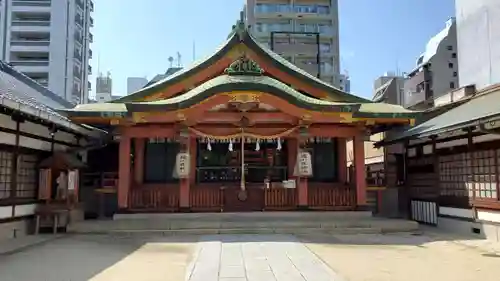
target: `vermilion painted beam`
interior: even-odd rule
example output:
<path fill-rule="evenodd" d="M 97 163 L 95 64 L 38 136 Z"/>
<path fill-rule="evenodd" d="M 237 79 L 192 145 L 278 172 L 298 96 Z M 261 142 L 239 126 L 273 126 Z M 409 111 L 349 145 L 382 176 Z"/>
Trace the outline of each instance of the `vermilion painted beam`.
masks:
<path fill-rule="evenodd" d="M 354 147 L 354 156 L 355 174 L 356 194 L 357 202 L 357 206 L 366 206 L 367 202 L 366 178 L 365 163 L 364 140 L 361 134 L 354 137 L 353 145 Z"/>
<path fill-rule="evenodd" d="M 121 209 L 126 209 L 128 206 L 128 197 L 130 189 L 131 169 L 131 161 L 130 157 L 131 147 L 131 139 L 128 137 L 123 137 L 120 139 L 119 148 L 119 174 L 117 196 L 118 194 L 118 207 Z"/>
<path fill-rule="evenodd" d="M 134 141 L 135 148 L 134 155 L 135 158 L 134 163 L 134 176 L 135 184 L 142 184 L 143 182 L 144 168 L 145 138 L 135 138 Z"/>
<path fill-rule="evenodd" d="M 134 138 L 173 137 L 177 131 L 173 124 L 157 125 L 145 125 L 147 124 L 128 127 L 123 127 L 119 130 L 122 136 L 132 137 Z M 322 137 L 331 137 L 350 138 L 361 133 L 362 132 L 362 128 L 341 125 L 327 124 L 314 124 L 309 127 L 308 131 L 311 136 Z M 211 135 L 226 135 L 238 133 L 242 130 L 235 125 L 225 124 L 204 124 L 200 125 L 194 126 L 195 129 Z M 288 124 L 271 124 L 266 126 L 259 126 L 247 128 L 247 132 L 263 135 L 270 135 L 277 134 L 294 127 Z M 288 137 L 296 137 L 297 133 L 296 131 L 291 133 Z"/>

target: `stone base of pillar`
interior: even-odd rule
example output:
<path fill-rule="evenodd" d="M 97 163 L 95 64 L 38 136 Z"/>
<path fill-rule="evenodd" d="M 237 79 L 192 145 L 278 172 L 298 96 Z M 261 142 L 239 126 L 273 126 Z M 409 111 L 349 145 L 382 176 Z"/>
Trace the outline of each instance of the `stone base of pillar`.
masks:
<path fill-rule="evenodd" d="M 309 206 L 307 205 L 299 205 L 298 207 L 297 205 L 297 210 L 302 211 L 306 211 L 310 210 Z"/>
<path fill-rule="evenodd" d="M 188 213 L 192 212 L 191 208 L 189 207 L 180 207 L 179 210 L 179 212 L 184 213 Z"/>
<path fill-rule="evenodd" d="M 356 207 L 356 211 L 372 211 L 371 207 L 368 205 L 357 205 Z"/>

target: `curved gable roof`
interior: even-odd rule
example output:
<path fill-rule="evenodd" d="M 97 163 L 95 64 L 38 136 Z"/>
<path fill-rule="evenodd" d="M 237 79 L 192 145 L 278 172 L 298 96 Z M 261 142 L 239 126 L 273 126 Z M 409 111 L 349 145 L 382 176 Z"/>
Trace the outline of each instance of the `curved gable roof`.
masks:
<path fill-rule="evenodd" d="M 155 93 L 165 88 L 190 77 L 203 69 L 211 67 L 217 61 L 229 52 L 233 47 L 242 42 L 248 47 L 265 58 L 279 68 L 294 75 L 306 82 L 311 84 L 315 87 L 319 88 L 333 96 L 340 96 L 345 102 L 370 102 L 372 101 L 345 92 L 329 84 L 299 68 L 257 41 L 250 33 L 244 23 L 238 22 L 228 40 L 210 56 L 193 64 L 191 67 L 183 69 L 170 76 L 120 99 L 112 101 L 116 103 L 125 102 L 132 102 L 137 101 L 147 96 Z"/>

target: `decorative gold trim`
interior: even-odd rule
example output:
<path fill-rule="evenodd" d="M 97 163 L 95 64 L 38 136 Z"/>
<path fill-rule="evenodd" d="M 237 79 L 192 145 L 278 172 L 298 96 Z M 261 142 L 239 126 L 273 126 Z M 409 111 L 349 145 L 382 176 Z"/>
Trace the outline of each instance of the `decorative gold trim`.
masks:
<path fill-rule="evenodd" d="M 231 98 L 229 102 L 238 103 L 249 103 L 260 102 L 260 94 L 248 92 L 231 92 L 226 94 Z"/>

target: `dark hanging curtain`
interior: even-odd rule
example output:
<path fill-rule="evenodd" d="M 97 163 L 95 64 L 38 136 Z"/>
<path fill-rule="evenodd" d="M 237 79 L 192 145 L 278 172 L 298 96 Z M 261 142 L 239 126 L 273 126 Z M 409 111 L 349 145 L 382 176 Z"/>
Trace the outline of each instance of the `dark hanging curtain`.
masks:
<path fill-rule="evenodd" d="M 179 180 L 173 177 L 173 173 L 175 166 L 176 156 L 181 146 L 177 143 L 169 142 L 147 142 L 145 147 L 144 178 L 145 183 L 171 183 L 176 182 Z"/>
<path fill-rule="evenodd" d="M 334 138 L 333 143 L 329 142 L 323 143 L 312 143 L 308 146 L 312 151 L 312 157 L 313 175 L 308 181 L 315 182 L 333 182 L 337 181 L 338 177 L 338 165 L 337 144 L 337 140 Z"/>

